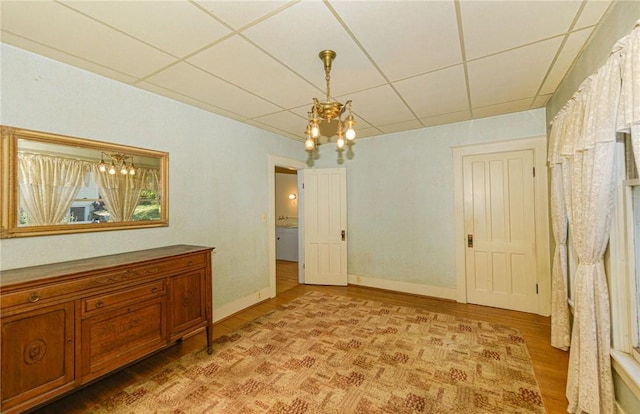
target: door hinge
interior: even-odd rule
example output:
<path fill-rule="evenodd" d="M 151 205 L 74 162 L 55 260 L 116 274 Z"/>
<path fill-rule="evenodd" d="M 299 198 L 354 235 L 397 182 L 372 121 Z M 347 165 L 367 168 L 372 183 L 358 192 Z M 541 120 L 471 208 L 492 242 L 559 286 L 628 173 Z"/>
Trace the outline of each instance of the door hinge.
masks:
<path fill-rule="evenodd" d="M 539 294 L 539 287 L 537 283 L 536 284 L 536 294 Z"/>
<path fill-rule="evenodd" d="M 533 168 L 533 177 L 537 176 L 536 175 L 536 170 L 534 166 Z"/>

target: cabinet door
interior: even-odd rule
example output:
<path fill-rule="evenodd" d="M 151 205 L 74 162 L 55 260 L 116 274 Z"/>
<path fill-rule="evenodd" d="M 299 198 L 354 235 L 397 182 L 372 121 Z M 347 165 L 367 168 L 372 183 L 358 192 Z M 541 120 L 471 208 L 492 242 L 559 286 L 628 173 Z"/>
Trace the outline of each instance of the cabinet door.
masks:
<path fill-rule="evenodd" d="M 277 228 L 276 233 L 277 237 L 276 242 L 276 259 L 290 261 L 298 261 L 298 228 Z"/>
<path fill-rule="evenodd" d="M 35 397 L 35 401 L 43 400 L 73 387 L 74 373 L 74 304 L 70 302 L 23 313 L 2 319 L 1 334 L 1 395 L 3 411 Z"/>
<path fill-rule="evenodd" d="M 98 313 L 91 317 L 85 319 L 81 321 L 82 341 L 81 371 L 83 383 L 138 359 L 153 351 L 166 346 L 167 342 L 166 317 L 166 297 L 164 296 L 135 304 L 125 304 L 115 309 Z"/>
<path fill-rule="evenodd" d="M 187 330 L 201 324 L 206 325 L 205 302 L 206 287 L 204 270 L 201 270 L 179 275 L 173 277 L 170 290 L 171 304 L 171 329 L 172 341 L 183 334 Z"/>

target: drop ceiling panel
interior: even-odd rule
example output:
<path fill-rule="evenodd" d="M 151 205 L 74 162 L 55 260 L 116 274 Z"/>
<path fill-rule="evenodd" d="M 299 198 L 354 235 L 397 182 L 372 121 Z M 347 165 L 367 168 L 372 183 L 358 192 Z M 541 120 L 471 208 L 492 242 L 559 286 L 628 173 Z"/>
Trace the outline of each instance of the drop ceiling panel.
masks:
<path fill-rule="evenodd" d="M 447 114 L 430 117 L 420 119 L 424 126 L 433 126 L 465 121 L 472 119 L 471 112 L 468 110 Z"/>
<path fill-rule="evenodd" d="M 249 90 L 271 102 L 284 108 L 299 106 L 311 101 L 312 96 L 318 95 L 318 90 L 306 81 L 240 36 L 234 36 L 189 58 L 189 62 L 244 89 Z M 288 85 L 284 89 L 282 85 Z"/>
<path fill-rule="evenodd" d="M 403 97 L 418 118 L 422 118 L 447 113 L 460 111 L 468 108 L 468 102 L 464 70 L 461 64 L 453 67 L 433 72 L 394 83 L 396 89 Z"/>
<path fill-rule="evenodd" d="M 196 0 L 196 3 L 235 29 L 238 29 L 264 17 L 287 5 L 288 2 L 292 4 L 296 2 L 263 0 L 257 1 L 248 0 L 240 1 L 222 1 L 216 0 L 212 1 L 200 0 Z"/>
<path fill-rule="evenodd" d="M 407 121 L 415 118 L 414 116 L 389 85 L 385 85 L 376 88 L 357 93 L 352 94 L 347 98 L 353 100 L 353 111 L 373 125 L 372 126 L 390 124 Z M 339 101 L 344 103 L 345 99 L 339 97 Z"/>
<path fill-rule="evenodd" d="M 119 32 L 62 5 L 50 2 L 2 2 L 2 30 L 13 33 L 73 56 L 79 57 L 118 72 L 140 78 L 172 62 L 173 58 L 165 53 Z"/>
<path fill-rule="evenodd" d="M 242 32 L 252 41 L 296 72 L 310 81 L 321 91 L 325 91 L 325 79 L 323 65 L 317 54 L 322 50 L 329 49 L 336 51 L 337 56 L 333 63 L 331 78 L 332 95 L 337 96 L 383 84 L 385 80 L 370 62 L 327 8 L 322 2 L 311 1 L 299 3 Z"/>
<path fill-rule="evenodd" d="M 468 67 L 470 89 L 472 106 L 477 107 L 497 104 L 512 101 L 523 98 L 534 97 L 541 84 L 547 69 L 551 63 L 561 42 L 561 38 L 555 38 L 547 41 L 516 49 L 489 57 L 469 62 Z"/>
<path fill-rule="evenodd" d="M 408 2 L 400 8 L 395 2 L 333 2 L 332 5 L 387 77 L 391 81 L 408 77 L 460 63 L 462 59 L 454 3 L 449 1 L 430 2 L 429 1 Z M 395 30 L 384 30 L 392 26 Z"/>
<path fill-rule="evenodd" d="M 149 7 L 146 2 L 134 1 L 66 1 L 66 5 L 110 26 L 129 34 L 174 56 L 181 57 L 193 52 L 229 34 L 231 30 L 189 2 L 179 1 L 164 1 L 154 2 L 154 7 Z"/>
<path fill-rule="evenodd" d="M 525 110 L 530 109 L 533 99 L 522 99 L 519 100 L 493 105 L 477 108 L 473 108 L 474 116 L 481 117 L 485 117 L 494 116 L 502 114 L 511 113 Z"/>
<path fill-rule="evenodd" d="M 416 129 L 423 128 L 424 126 L 420 121 L 413 119 L 415 120 L 411 120 L 392 124 L 379 126 L 379 128 L 383 133 L 387 134 L 399 132 Z"/>
<path fill-rule="evenodd" d="M 464 39 L 467 59 L 474 59 L 562 34 L 568 30 L 580 6 L 581 1 L 464 1 L 460 3 L 464 31 Z"/>
<path fill-rule="evenodd" d="M 137 84 L 138 87 L 145 90 L 168 98 L 177 101 L 202 109 L 206 111 L 213 112 L 217 114 L 228 118 L 235 119 L 242 122 L 245 118 L 235 113 L 229 112 L 186 95 L 178 93 L 148 82 L 144 81 Z"/>
<path fill-rule="evenodd" d="M 612 2 L 609 0 L 599 0 L 597 1 L 593 1 L 585 2 L 585 6 L 582 11 L 575 25 L 576 29 L 582 28 L 588 26 L 596 25 L 603 15 L 610 6 Z"/>
<path fill-rule="evenodd" d="M 567 39 L 554 64 L 540 92 L 542 94 L 547 94 L 555 92 L 560 83 L 582 49 L 585 43 L 591 34 L 593 29 L 591 27 L 570 34 Z"/>
<path fill-rule="evenodd" d="M 148 82 L 180 94 L 188 96 L 213 106 L 221 108 L 227 111 L 246 116 L 251 118 L 279 111 L 278 107 L 260 98 L 242 90 L 199 69 L 185 63 L 180 63 L 146 79 Z"/>
<path fill-rule="evenodd" d="M 289 111 L 280 112 L 260 117 L 254 118 L 254 120 L 263 124 L 279 130 L 281 133 L 285 131 L 289 132 L 296 131 L 293 135 L 299 139 L 305 138 L 305 133 L 304 133 L 307 123 L 305 119 Z"/>

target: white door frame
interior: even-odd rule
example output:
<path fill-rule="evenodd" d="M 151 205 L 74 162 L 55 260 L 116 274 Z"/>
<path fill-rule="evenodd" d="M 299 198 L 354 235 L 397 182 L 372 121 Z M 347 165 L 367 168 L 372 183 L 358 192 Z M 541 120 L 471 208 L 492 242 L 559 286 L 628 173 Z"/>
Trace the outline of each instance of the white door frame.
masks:
<path fill-rule="evenodd" d="M 534 137 L 456 147 L 452 147 L 453 154 L 454 180 L 454 217 L 457 299 L 458 302 L 467 303 L 465 254 L 466 244 L 466 237 L 464 229 L 464 212 L 463 157 L 467 156 L 500 152 L 526 150 L 532 150 L 534 155 L 535 178 L 534 183 L 535 217 L 535 251 L 537 264 L 538 294 L 538 315 L 550 316 L 551 306 L 551 278 L 549 224 L 548 195 L 548 183 L 546 161 L 546 136 Z"/>
<path fill-rule="evenodd" d="M 267 218 L 268 228 L 268 246 L 269 268 L 269 294 L 270 298 L 276 297 L 276 246 L 275 223 L 275 167 L 293 168 L 297 170 L 307 168 L 307 163 L 296 160 L 273 155 L 268 155 L 268 184 L 269 202 Z M 299 191 L 298 205 L 300 206 L 302 196 Z M 299 220 L 299 234 L 301 224 Z M 298 243 L 300 246 L 300 239 Z"/>

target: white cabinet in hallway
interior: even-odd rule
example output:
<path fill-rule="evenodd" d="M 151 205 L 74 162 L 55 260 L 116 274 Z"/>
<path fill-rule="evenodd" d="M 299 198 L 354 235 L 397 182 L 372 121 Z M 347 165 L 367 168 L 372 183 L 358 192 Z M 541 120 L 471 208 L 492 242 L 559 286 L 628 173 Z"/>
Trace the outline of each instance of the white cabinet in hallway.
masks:
<path fill-rule="evenodd" d="M 288 227 L 276 227 L 276 258 L 279 260 L 298 261 L 298 228 Z"/>

